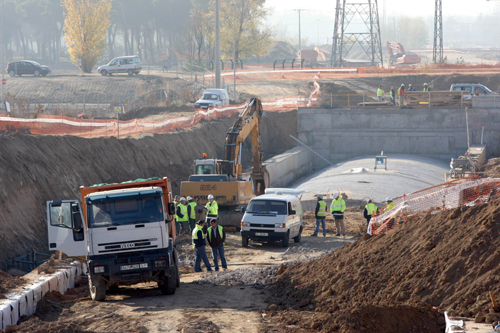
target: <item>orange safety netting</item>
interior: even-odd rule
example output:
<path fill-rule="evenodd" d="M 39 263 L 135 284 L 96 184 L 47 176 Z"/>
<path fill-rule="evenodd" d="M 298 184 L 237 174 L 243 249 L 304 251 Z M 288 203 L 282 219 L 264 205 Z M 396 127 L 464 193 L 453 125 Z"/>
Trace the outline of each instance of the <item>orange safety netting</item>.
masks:
<path fill-rule="evenodd" d="M 385 234 L 407 220 L 410 217 L 421 215 L 427 215 L 464 205 L 469 206 L 473 206 L 482 203 L 486 203 L 497 196 L 500 192 L 500 178 L 484 178 L 474 175 L 475 176 L 465 177 L 447 182 L 399 197 L 394 200 L 394 208 L 372 218 L 369 224 L 367 232 L 372 235 Z"/>

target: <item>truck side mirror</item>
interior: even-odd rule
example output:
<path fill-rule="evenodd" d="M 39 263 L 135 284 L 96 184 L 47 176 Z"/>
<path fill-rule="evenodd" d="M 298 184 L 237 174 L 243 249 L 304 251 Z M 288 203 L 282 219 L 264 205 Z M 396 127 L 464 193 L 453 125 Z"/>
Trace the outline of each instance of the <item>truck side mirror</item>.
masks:
<path fill-rule="evenodd" d="M 78 232 L 79 231 L 82 229 L 82 221 L 81 216 L 79 212 L 73 214 L 73 229 Z"/>
<path fill-rule="evenodd" d="M 295 215 L 296 213 L 296 211 L 294 210 L 290 210 L 289 213 L 289 215 Z"/>
<path fill-rule="evenodd" d="M 244 213 L 245 213 L 246 209 L 244 206 L 242 209 L 241 207 L 241 212 Z"/>
<path fill-rule="evenodd" d="M 175 204 L 173 202 L 169 202 L 168 205 L 168 214 L 170 215 L 174 215 L 175 213 Z"/>

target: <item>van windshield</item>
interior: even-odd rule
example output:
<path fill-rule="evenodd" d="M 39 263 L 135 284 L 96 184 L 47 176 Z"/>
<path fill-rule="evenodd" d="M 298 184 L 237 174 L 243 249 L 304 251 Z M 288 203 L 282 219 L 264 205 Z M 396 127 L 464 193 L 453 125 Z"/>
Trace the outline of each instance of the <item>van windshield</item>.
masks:
<path fill-rule="evenodd" d="M 246 211 L 249 213 L 262 214 L 285 215 L 287 215 L 287 204 L 285 201 L 269 200 L 252 200 L 249 204 Z"/>
<path fill-rule="evenodd" d="M 202 100 L 218 100 L 218 96 L 217 94 L 205 93 L 202 98 Z"/>
<path fill-rule="evenodd" d="M 156 222 L 163 221 L 163 211 L 161 197 L 149 197 L 147 198 L 111 201 L 105 201 L 88 204 L 88 217 L 89 227 L 92 228 L 114 226 L 130 224 Z"/>

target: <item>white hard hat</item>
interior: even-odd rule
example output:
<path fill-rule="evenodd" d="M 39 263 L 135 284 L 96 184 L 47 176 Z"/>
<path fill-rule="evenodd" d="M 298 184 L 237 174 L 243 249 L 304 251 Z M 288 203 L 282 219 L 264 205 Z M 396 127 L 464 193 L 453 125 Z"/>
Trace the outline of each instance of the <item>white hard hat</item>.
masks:
<path fill-rule="evenodd" d="M 393 201 L 392 198 L 393 197 L 387 197 L 386 200 L 388 202 Z"/>
<path fill-rule="evenodd" d="M 427 83 L 424 83 L 424 85 L 427 85 Z"/>
<path fill-rule="evenodd" d="M 401 87 L 404 87 L 406 85 L 402 84 L 401 83 Z"/>
<path fill-rule="evenodd" d="M 188 196 L 187 199 L 189 201 L 193 199 L 191 196 Z"/>
<path fill-rule="evenodd" d="M 214 199 L 214 196 L 211 194 L 209 194 L 208 197 L 209 201 L 211 199 Z"/>
<path fill-rule="evenodd" d="M 409 84 L 409 86 L 412 86 L 412 84 Z"/>
<path fill-rule="evenodd" d="M 323 199 L 323 195 L 321 194 L 320 193 L 317 197 L 319 198 L 317 199 Z"/>
<path fill-rule="evenodd" d="M 340 196 L 339 195 L 338 193 L 334 193 L 333 196 L 334 199 L 336 199 Z"/>
<path fill-rule="evenodd" d="M 184 201 L 187 199 L 184 197 L 182 197 L 181 196 L 180 201 Z"/>

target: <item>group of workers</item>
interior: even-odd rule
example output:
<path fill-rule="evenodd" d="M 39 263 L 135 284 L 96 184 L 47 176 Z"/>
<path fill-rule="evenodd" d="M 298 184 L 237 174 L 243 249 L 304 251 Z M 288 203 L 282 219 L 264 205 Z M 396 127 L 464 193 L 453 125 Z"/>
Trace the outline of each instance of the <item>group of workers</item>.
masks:
<path fill-rule="evenodd" d="M 330 206 L 330 211 L 335 222 L 336 232 L 336 236 L 345 236 L 344 213 L 346 207 L 345 202 L 343 197 L 337 193 L 334 193 L 332 202 Z M 319 194 L 317 197 L 317 202 L 315 210 L 316 226 L 314 232 L 311 236 L 317 237 L 321 224 L 323 231 L 323 236 L 326 237 L 326 227 L 327 205 L 323 199 L 323 195 Z M 377 214 L 379 210 L 370 198 L 367 202 L 363 213 L 364 217 L 367 221 L 367 227 L 373 215 Z M 386 201 L 387 205 L 384 209 L 384 213 L 394 208 L 394 203 L 392 197 L 387 197 Z"/>
<path fill-rule="evenodd" d="M 398 96 L 399 102 L 399 106 L 404 106 L 405 93 L 406 91 L 410 92 L 412 91 L 416 91 L 416 90 L 412 84 L 409 84 L 409 86 L 407 90 L 405 90 L 405 86 L 406 85 L 402 84 L 401 85 L 396 92 L 394 86 L 391 86 L 389 93 L 391 103 L 395 106 L 396 104 L 396 96 Z M 378 102 L 382 102 L 382 97 L 385 92 L 382 88 L 382 84 L 381 86 L 380 84 L 377 90 L 377 94 Z M 427 83 L 424 83 L 422 91 L 426 91 L 426 92 L 430 91 L 430 89 Z"/>
<path fill-rule="evenodd" d="M 175 207 L 175 217 L 177 234 L 181 234 L 190 232 L 192 237 L 192 243 L 195 254 L 194 268 L 195 272 L 201 272 L 201 260 L 205 265 L 208 271 L 212 271 L 212 267 L 206 254 L 206 239 L 211 247 L 215 271 L 219 271 L 218 257 L 220 257 L 222 269 L 227 271 L 227 264 L 224 249 L 226 235 L 222 226 L 218 224 L 218 205 L 213 195 L 209 194 L 207 198 L 208 200 L 207 205 L 202 205 L 199 197 L 194 203 L 192 196 L 182 197 L 176 196 L 174 201 Z M 207 228 L 206 223 L 209 225 Z"/>

